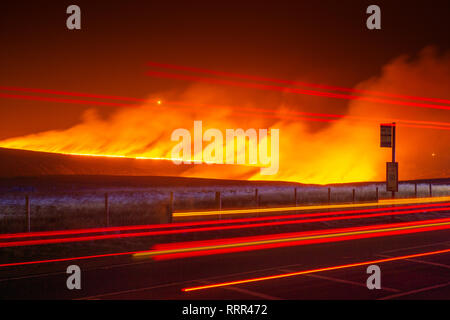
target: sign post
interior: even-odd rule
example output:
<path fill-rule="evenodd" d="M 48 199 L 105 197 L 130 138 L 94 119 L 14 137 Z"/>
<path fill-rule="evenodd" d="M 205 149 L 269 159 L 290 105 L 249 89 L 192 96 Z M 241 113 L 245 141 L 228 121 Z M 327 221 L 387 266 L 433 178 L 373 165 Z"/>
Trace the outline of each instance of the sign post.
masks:
<path fill-rule="evenodd" d="M 386 190 L 388 191 L 392 191 L 394 198 L 394 193 L 398 191 L 398 163 L 396 162 L 387 162 L 386 165 L 386 180 L 387 186 Z"/>
<path fill-rule="evenodd" d="M 388 147 L 392 148 L 392 162 L 386 162 L 386 191 L 392 191 L 392 198 L 395 198 L 395 192 L 398 192 L 398 164 L 395 160 L 396 144 L 396 123 L 394 122 L 390 124 L 380 124 L 380 147 Z"/>

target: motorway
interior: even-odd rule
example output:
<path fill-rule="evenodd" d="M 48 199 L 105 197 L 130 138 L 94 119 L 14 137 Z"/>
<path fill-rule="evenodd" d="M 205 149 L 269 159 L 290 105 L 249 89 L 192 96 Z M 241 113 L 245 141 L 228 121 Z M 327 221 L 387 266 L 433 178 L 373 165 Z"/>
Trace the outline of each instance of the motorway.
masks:
<path fill-rule="evenodd" d="M 9 256 L 7 263 L 0 264 L 0 299 L 7 299 L 208 299 L 262 299 L 266 300 L 299 299 L 450 299 L 450 208 L 442 203 L 437 207 L 423 207 L 394 212 L 385 208 L 369 212 L 379 215 L 378 219 L 359 217 L 353 220 L 347 213 L 338 213 L 341 208 L 321 213 L 319 221 L 314 220 L 303 224 L 247 227 L 252 224 L 270 220 L 258 220 L 236 224 L 242 227 L 228 231 L 209 230 L 201 237 L 202 231 L 189 232 L 189 228 L 198 228 L 197 224 L 184 229 L 183 242 L 178 235 L 160 239 L 160 243 L 146 250 L 140 249 L 133 253 L 88 258 L 76 260 L 46 261 L 37 263 L 8 265 L 19 259 Z M 69 290 L 66 286 L 66 267 L 74 263 L 81 267 L 81 290 Z M 367 275 L 366 268 L 375 261 L 381 270 L 381 289 L 369 290 L 366 285 Z M 83 239 L 77 232 L 77 243 L 69 242 L 69 246 L 91 245 L 99 241 L 111 241 L 108 239 Z M 52 244 L 36 242 L 32 243 L 22 242 L 19 248 L 33 252 L 30 248 L 44 248 Z M 69 235 L 36 235 L 31 240 L 66 239 Z M 178 250 L 176 255 L 164 256 L 159 248 L 164 246 Z M 30 241 L 29 237 L 19 236 L 9 242 Z M 107 233 L 102 230 L 101 235 L 125 235 L 125 231 Z M 189 248 L 188 254 L 177 255 L 180 248 Z M 242 235 L 247 228 L 254 229 L 254 233 Z M 308 273 L 292 275 L 288 277 L 282 275 L 305 271 Z M 343 232 L 346 238 L 339 239 L 335 235 Z M 284 216 L 273 221 L 280 223 L 288 216 Z M 312 219 L 308 216 L 285 220 Z M 219 287 L 201 288 L 206 285 L 219 285 Z M 0 238 L 0 245 L 7 246 L 6 242 Z M 74 252 L 69 256 L 66 251 L 65 256 L 78 257 Z M 200 290 L 182 291 L 189 288 L 195 288 Z M 320 234 L 320 241 L 316 241 L 316 234 Z M 355 209 L 354 214 L 360 214 L 360 209 Z M 337 217 L 345 217 L 339 220 L 329 220 Z M 415 216 L 407 220 L 403 218 L 407 216 Z M 315 216 L 321 212 L 311 211 Z M 155 236 L 145 235 L 144 239 Z M 239 249 L 235 251 L 237 240 Z M 29 257 L 26 261 L 36 261 Z"/>

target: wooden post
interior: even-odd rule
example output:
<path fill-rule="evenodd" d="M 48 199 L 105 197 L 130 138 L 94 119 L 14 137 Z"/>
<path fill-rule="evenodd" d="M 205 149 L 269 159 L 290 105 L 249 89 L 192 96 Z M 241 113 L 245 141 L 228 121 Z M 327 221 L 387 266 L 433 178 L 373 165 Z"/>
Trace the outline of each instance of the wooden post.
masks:
<path fill-rule="evenodd" d="M 376 188 L 376 200 L 378 203 L 379 199 L 379 190 L 377 186 Z"/>
<path fill-rule="evenodd" d="M 215 199 L 217 207 L 220 213 L 219 214 L 219 221 L 221 218 L 221 212 L 222 208 L 221 195 L 220 191 L 216 191 L 215 195 Z"/>
<path fill-rule="evenodd" d="M 171 190 L 169 200 L 168 211 L 169 219 L 168 219 L 171 224 L 173 220 L 174 202 L 174 194 Z"/>
<path fill-rule="evenodd" d="M 218 210 L 221 210 L 222 208 L 221 196 L 221 192 L 220 191 L 216 191 L 215 195 L 215 199 Z"/>
<path fill-rule="evenodd" d="M 328 205 L 330 205 L 331 201 L 331 189 L 332 188 L 328 187 Z"/>
<path fill-rule="evenodd" d="M 414 193 L 414 197 L 417 198 L 417 183 L 415 183 L 414 186 L 415 186 Z"/>
<path fill-rule="evenodd" d="M 295 186 L 294 191 L 294 201 L 296 207 L 298 205 L 297 198 L 297 189 Z"/>
<path fill-rule="evenodd" d="M 26 217 L 27 223 L 26 221 L 27 227 L 27 232 L 30 232 L 31 230 L 31 217 L 30 206 L 30 202 L 29 195 L 26 195 L 26 199 L 25 197 L 26 203 Z"/>
<path fill-rule="evenodd" d="M 429 194 L 431 198 L 432 196 L 432 186 L 430 182 L 429 187 Z"/>
<path fill-rule="evenodd" d="M 352 200 L 354 204 L 356 199 L 355 194 L 355 190 L 353 187 L 352 194 Z"/>
<path fill-rule="evenodd" d="M 109 208 L 108 193 L 105 193 L 105 221 L 106 227 L 109 227 L 110 223 L 109 210 Z"/>

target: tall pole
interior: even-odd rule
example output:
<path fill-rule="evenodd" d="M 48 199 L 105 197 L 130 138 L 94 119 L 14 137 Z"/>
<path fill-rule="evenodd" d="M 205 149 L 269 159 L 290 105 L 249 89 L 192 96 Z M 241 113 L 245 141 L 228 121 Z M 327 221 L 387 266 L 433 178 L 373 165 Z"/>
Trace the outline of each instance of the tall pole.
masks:
<path fill-rule="evenodd" d="M 395 151 L 396 145 L 396 124 L 397 123 L 393 122 L 392 130 L 392 163 L 395 163 Z M 395 198 L 395 191 L 392 191 L 392 198 Z M 398 177 L 397 178 L 398 180 Z"/>

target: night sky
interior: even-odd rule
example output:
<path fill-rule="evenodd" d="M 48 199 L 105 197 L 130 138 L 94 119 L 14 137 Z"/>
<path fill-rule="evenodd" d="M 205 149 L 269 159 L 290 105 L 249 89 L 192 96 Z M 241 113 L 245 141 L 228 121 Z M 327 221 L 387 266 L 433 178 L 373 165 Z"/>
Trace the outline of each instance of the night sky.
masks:
<path fill-rule="evenodd" d="M 267 77 L 352 88 L 361 86 L 386 92 L 426 97 L 449 99 L 450 59 L 449 22 L 450 4 L 449 0 L 417 1 L 214 1 L 20 1 L 2 1 L 0 8 L 0 86 L 59 90 L 64 91 L 121 96 L 144 99 L 180 100 L 189 101 L 193 82 L 147 76 L 149 61 Z M 372 104 L 352 106 L 347 100 L 315 97 L 224 86 L 203 85 L 201 101 L 211 104 L 237 105 L 267 108 L 286 106 L 295 111 L 372 116 L 386 116 L 429 121 L 450 121 L 448 110 L 383 106 Z M 47 102 L 0 97 L 0 140 L 51 130 L 64 130 L 82 122 L 90 105 Z M 425 175 L 448 176 L 448 130 L 415 130 L 417 137 L 407 136 L 424 146 L 424 152 L 415 155 L 413 147 L 400 149 L 399 158 L 424 158 L 418 161 L 437 170 Z M 366 25 L 366 7 L 375 3 L 381 7 L 381 30 L 367 30 Z M 67 30 L 66 25 L 66 7 L 76 3 L 81 9 L 81 30 Z M 107 119 L 117 112 L 117 108 L 109 106 L 94 106 L 100 117 Z M 320 133 L 330 125 L 322 122 L 303 123 L 311 133 Z M 424 166 L 410 163 L 408 169 L 401 167 L 411 177 Z M 312 146 L 332 142 L 329 137 L 318 139 Z M 342 145 L 348 146 L 347 137 L 340 137 Z M 0 90 L 0 94 L 27 94 Z M 383 176 L 383 169 L 377 169 L 377 177 Z M 303 140 L 314 140 L 305 136 Z"/>
<path fill-rule="evenodd" d="M 310 82 L 352 87 L 359 82 L 379 73 L 381 66 L 400 54 L 415 54 L 427 45 L 434 45 L 441 51 L 449 48 L 449 1 L 376 1 L 382 12 L 382 30 L 371 31 L 365 28 L 366 9 L 373 1 L 178 1 L 20 1 L 2 1 L 0 8 L 0 53 L 0 85 L 121 95 L 135 97 L 145 97 L 149 94 L 189 84 L 181 82 L 145 77 L 147 60 L 287 79 L 304 79 Z M 64 128 L 79 121 L 81 113 L 87 106 L 61 106 L 56 104 L 2 99 L 0 113 L 0 139 L 43 130 Z M 68 15 L 64 12 L 69 4 L 78 4 L 82 12 L 82 30 L 70 31 L 64 26 Z M 112 108 L 104 107 L 101 111 L 107 113 Z M 340 102 L 336 102 L 341 109 L 346 107 Z"/>

